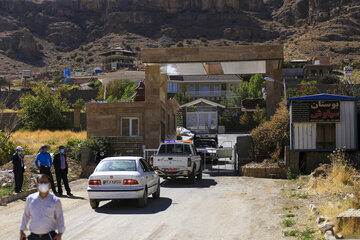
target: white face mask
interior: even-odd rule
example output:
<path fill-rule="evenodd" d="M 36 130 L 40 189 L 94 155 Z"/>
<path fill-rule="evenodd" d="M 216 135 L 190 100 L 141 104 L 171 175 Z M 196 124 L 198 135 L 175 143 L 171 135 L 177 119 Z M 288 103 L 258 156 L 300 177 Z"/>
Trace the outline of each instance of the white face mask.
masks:
<path fill-rule="evenodd" d="M 40 192 L 45 193 L 49 191 L 49 185 L 45 183 L 40 183 L 42 184 L 38 184 L 38 188 Z"/>
<path fill-rule="evenodd" d="M 64 153 L 64 149 L 60 149 L 60 152 L 63 153 Z"/>

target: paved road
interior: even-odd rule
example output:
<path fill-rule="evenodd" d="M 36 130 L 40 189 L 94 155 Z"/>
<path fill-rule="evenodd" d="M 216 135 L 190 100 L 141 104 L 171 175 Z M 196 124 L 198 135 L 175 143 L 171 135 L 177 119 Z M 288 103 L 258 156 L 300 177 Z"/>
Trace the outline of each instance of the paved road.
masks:
<path fill-rule="evenodd" d="M 203 180 L 191 186 L 184 180 L 166 181 L 162 183 L 161 196 L 159 200 L 150 199 L 146 209 L 138 209 L 134 201 L 117 201 L 101 203 L 99 209 L 95 211 L 90 208 L 87 197 L 86 189 L 87 181 L 84 179 L 71 183 L 72 190 L 76 197 L 61 199 L 65 214 L 66 229 L 63 239 L 71 239 L 75 240 L 84 239 L 124 239 L 129 240 L 176 239 L 239 239 L 243 240 L 254 239 L 268 240 L 282 239 L 280 223 L 281 219 L 281 209 L 280 204 L 281 200 L 280 187 L 281 180 L 259 179 L 233 176 L 216 171 L 208 172 Z M 25 201 L 20 200 L 0 207 L 0 236 L 2 240 L 18 239 L 18 230 Z"/>

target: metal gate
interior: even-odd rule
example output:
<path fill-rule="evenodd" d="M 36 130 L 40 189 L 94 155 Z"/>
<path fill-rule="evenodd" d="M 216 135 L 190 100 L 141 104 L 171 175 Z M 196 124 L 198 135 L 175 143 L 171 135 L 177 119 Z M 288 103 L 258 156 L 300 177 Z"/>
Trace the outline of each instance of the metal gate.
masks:
<path fill-rule="evenodd" d="M 186 115 L 186 128 L 193 130 L 197 130 L 204 131 L 212 129 L 217 129 L 218 123 L 218 116 L 217 112 L 187 112 Z"/>

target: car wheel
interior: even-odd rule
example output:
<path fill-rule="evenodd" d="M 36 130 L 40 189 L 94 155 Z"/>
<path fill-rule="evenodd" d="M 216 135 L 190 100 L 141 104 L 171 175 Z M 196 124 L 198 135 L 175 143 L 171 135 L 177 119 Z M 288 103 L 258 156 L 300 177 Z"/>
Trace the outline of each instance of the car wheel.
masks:
<path fill-rule="evenodd" d="M 197 179 L 198 180 L 202 180 L 202 170 L 200 169 L 199 173 L 196 175 Z"/>
<path fill-rule="evenodd" d="M 157 191 L 152 194 L 152 197 L 155 199 L 159 199 L 160 197 L 160 183 L 159 181 Z"/>
<path fill-rule="evenodd" d="M 196 178 L 195 172 L 195 168 L 193 168 L 193 169 L 190 176 L 189 175 L 189 180 L 191 184 L 194 184 L 195 182 L 195 176 Z"/>
<path fill-rule="evenodd" d="M 90 205 L 92 208 L 93 209 L 97 209 L 99 205 L 99 201 L 93 200 L 90 199 Z"/>
<path fill-rule="evenodd" d="M 144 191 L 143 197 L 138 200 L 138 205 L 141 209 L 142 208 L 146 207 L 148 198 L 148 194 L 147 189 L 146 187 Z"/>

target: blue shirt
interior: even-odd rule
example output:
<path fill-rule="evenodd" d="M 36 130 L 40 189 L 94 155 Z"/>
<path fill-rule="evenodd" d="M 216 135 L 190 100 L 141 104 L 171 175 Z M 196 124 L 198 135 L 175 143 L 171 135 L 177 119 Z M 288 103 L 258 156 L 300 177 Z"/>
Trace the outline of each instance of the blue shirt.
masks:
<path fill-rule="evenodd" d="M 37 155 L 35 162 L 36 167 L 39 168 L 40 166 L 39 167 L 39 162 L 40 160 L 40 165 L 42 165 L 50 167 L 52 166 L 52 159 L 50 154 L 49 153 L 45 153 L 41 152 Z"/>

